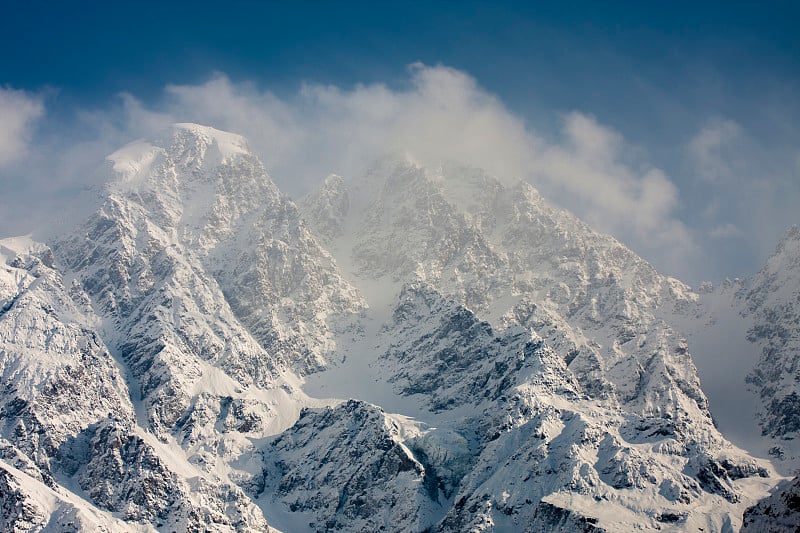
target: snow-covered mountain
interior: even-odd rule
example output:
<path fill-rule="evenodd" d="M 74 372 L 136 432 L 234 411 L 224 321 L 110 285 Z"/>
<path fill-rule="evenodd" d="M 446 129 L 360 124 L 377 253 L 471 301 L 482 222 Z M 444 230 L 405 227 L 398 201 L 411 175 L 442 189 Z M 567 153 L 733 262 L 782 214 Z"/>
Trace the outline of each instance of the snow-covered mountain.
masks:
<path fill-rule="evenodd" d="M 358 392 L 365 398 L 410 414 L 441 431 L 445 428 L 467 438 L 473 455 L 449 513 L 437 528 L 457 530 L 488 526 L 505 530 L 552 529 L 555 514 L 569 529 L 589 518 L 609 529 L 624 530 L 635 524 L 656 528 L 668 523 L 682 528 L 694 523 L 713 529 L 740 522 L 739 510 L 712 515 L 704 505 L 735 507 L 748 493 L 732 480 L 768 474 L 725 440 L 714 427 L 684 336 L 675 325 L 704 316 L 696 294 L 679 281 L 665 277 L 612 238 L 595 232 L 568 213 L 551 207 L 525 182 L 503 183 L 479 170 L 451 165 L 429 170 L 399 158 L 383 160 L 348 191 L 340 179 L 330 178 L 300 205 L 310 225 L 325 235 L 339 264 L 347 266 L 354 284 L 364 288 L 373 315 L 382 324 L 367 347 L 356 343 L 348 354 L 352 365 L 370 369 L 369 385 Z M 331 382 L 315 375 L 313 393 L 331 392 Z M 409 401 L 387 399 L 386 388 Z M 354 388 L 349 384 L 336 391 L 342 395 Z M 399 293 L 394 303 L 385 292 Z"/>
<path fill-rule="evenodd" d="M 331 176 L 297 204 L 282 195 L 242 137 L 201 126 L 178 123 L 156 140 L 134 142 L 108 157 L 109 180 L 99 208 L 79 228 L 64 228 L 44 246 L 23 238 L 0 241 L 0 439 L 0 503 L 4 529 L 146 530 L 423 531 L 525 531 L 732 530 L 742 524 L 742 515 L 780 481 L 769 464 L 732 445 L 715 425 L 693 361 L 692 324 L 713 322 L 700 296 L 678 280 L 663 276 L 619 242 L 549 204 L 527 183 L 501 181 L 477 169 L 451 164 L 426 169 L 403 157 L 385 157 L 360 177 Z M 750 332 L 765 354 L 750 381 L 763 387 L 766 409 L 792 394 L 791 383 L 767 371 L 797 354 L 787 307 L 798 298 L 790 258 L 773 261 L 739 294 L 755 324 L 773 325 Z"/>

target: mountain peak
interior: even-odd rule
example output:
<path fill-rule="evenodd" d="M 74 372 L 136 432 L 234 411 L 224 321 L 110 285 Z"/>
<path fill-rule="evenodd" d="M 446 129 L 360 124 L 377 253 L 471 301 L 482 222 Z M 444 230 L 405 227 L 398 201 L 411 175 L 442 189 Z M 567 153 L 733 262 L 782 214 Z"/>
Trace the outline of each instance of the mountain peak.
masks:
<path fill-rule="evenodd" d="M 784 273 L 795 271 L 800 267 L 800 229 L 795 224 L 786 231 L 781 239 L 778 243 L 774 252 L 768 260 L 764 268 L 769 272 L 775 273 L 780 272 Z"/>
<path fill-rule="evenodd" d="M 328 189 L 340 189 L 344 187 L 344 179 L 342 176 L 335 174 L 329 174 L 323 182 L 323 188 Z"/>
<path fill-rule="evenodd" d="M 315 223 L 318 238 L 324 243 L 329 244 L 343 233 L 342 224 L 350 209 L 350 196 L 344 178 L 335 174 L 330 174 L 325 179 L 319 189 L 311 193 L 300 201 L 299 207 L 304 218 Z"/>
<path fill-rule="evenodd" d="M 220 130 L 207 126 L 191 123 L 176 123 L 171 125 L 169 132 L 171 138 L 180 135 L 190 135 L 204 142 L 209 146 L 214 145 L 224 157 L 229 157 L 233 155 L 242 153 L 249 154 L 250 150 L 247 140 L 241 135 Z"/>
<path fill-rule="evenodd" d="M 784 253 L 788 251 L 800 251 L 800 228 L 796 225 L 792 225 L 784 234 L 777 247 L 776 254 L 780 253 Z"/>
<path fill-rule="evenodd" d="M 159 164 L 168 158 L 181 166 L 195 170 L 213 168 L 238 156 L 252 156 L 245 138 L 237 134 L 222 131 L 211 127 L 189 123 L 175 123 L 150 140 L 139 139 L 128 144 L 106 157 L 116 177 L 116 185 L 124 185 L 135 188 L 147 181 Z"/>

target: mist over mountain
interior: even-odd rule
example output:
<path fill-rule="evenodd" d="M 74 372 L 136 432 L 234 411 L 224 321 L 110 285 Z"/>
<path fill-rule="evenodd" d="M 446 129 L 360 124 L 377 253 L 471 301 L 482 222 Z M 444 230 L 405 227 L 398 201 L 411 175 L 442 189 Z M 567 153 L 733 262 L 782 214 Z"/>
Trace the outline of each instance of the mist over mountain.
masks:
<path fill-rule="evenodd" d="M 310 79 L 288 87 L 217 72 L 187 81 L 171 78 L 148 95 L 124 86 L 116 97 L 71 104 L 47 91 L 0 88 L 0 152 L 9 154 L 0 158 L 0 237 L 14 236 L 45 227 L 80 224 L 88 210 L 97 209 L 108 175 L 97 171 L 98 161 L 133 139 L 154 139 L 172 123 L 197 122 L 246 135 L 252 153 L 259 157 L 283 193 L 297 199 L 315 190 L 320 179 L 332 172 L 354 180 L 387 153 L 408 157 L 423 167 L 435 167 L 446 161 L 479 168 L 504 181 L 528 181 L 555 206 L 566 208 L 597 229 L 612 235 L 664 273 L 694 285 L 731 277 L 746 277 L 759 269 L 786 228 L 796 222 L 796 205 L 800 196 L 797 160 L 798 132 L 792 102 L 800 91 L 784 90 L 794 98 L 747 99 L 749 106 L 763 110 L 740 116 L 744 106 L 719 111 L 712 105 L 682 115 L 658 97 L 645 111 L 612 114 L 575 100 L 531 115 L 530 108 L 538 98 L 534 87 L 522 102 L 501 97 L 512 84 L 476 76 L 473 70 L 440 63 L 409 60 L 393 79 L 357 78 L 351 83 Z M 630 118 L 640 119 L 652 112 L 650 122 L 632 129 Z M 630 101 L 624 107 L 642 107 L 643 103 Z M 38 240 L 51 239 L 44 231 Z"/>
<path fill-rule="evenodd" d="M 23 236 L 0 240 L 0 524 L 7 530 L 142 531 L 525 531 L 736 530 L 743 525 L 760 530 L 800 525 L 795 499 L 797 457 L 798 232 L 791 228 L 765 266 L 751 278 L 696 289 L 660 272 L 616 239 L 550 203 L 527 181 L 502 179 L 466 161 L 421 162 L 404 154 L 386 154 L 355 176 L 330 175 L 295 203 L 279 189 L 242 136 L 195 124 L 179 123 L 109 154 L 93 206 L 76 225 L 53 228 L 44 244 Z M 735 421 L 731 396 L 754 407 Z"/>

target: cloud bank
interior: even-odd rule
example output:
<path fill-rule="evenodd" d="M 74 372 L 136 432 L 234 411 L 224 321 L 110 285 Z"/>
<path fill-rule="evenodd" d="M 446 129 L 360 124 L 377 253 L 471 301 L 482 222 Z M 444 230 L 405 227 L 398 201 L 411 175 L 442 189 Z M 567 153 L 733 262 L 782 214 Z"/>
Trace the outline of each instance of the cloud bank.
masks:
<path fill-rule="evenodd" d="M 734 120 L 714 120 L 699 131 L 688 143 L 688 151 L 691 159 L 701 179 L 713 182 L 725 181 L 734 171 L 732 161 L 736 159 L 735 149 L 737 142 L 742 138 L 742 129 Z"/>
<path fill-rule="evenodd" d="M 40 97 L 29 94 L 25 92 L 6 88 L 0 88 L 0 169 L 22 158 L 27 154 L 28 146 L 31 137 L 33 124 L 43 115 L 44 107 Z"/>
<path fill-rule="evenodd" d="M 562 129 L 554 142 L 525 122 L 466 73 L 445 66 L 410 65 L 407 85 L 394 89 L 383 84 L 359 85 L 352 88 L 312 84 L 303 85 L 298 93 L 284 99 L 248 84 L 235 84 L 222 74 L 200 85 L 166 87 L 164 104 L 156 114 L 129 97 L 127 110 L 130 125 L 151 127 L 167 121 L 193 121 L 244 134 L 281 186 L 295 196 L 308 191 L 331 171 L 347 176 L 357 175 L 376 158 L 388 152 L 408 154 L 421 163 L 434 165 L 446 161 L 456 161 L 479 167 L 501 178 L 529 180 L 554 202 L 570 209 L 601 229 L 608 231 L 651 258 L 670 271 L 697 250 L 689 231 L 675 215 L 680 202 L 677 188 L 664 173 L 639 157 L 637 148 L 628 144 L 621 134 L 597 122 L 593 117 L 573 111 L 562 118 Z"/>
<path fill-rule="evenodd" d="M 541 131 L 524 121 L 467 73 L 446 66 L 410 65 L 405 82 L 398 88 L 379 83 L 349 87 L 305 83 L 294 93 L 281 96 L 250 83 L 234 82 L 221 73 L 198 85 L 167 85 L 158 101 L 146 103 L 125 93 L 112 107 L 78 110 L 70 124 L 57 123 L 30 148 L 24 171 L 2 175 L 4 190 L 12 191 L 5 205 L 10 216 L 0 220 L 0 229 L 23 208 L 33 219 L 36 209 L 49 213 L 80 190 L 99 185 L 106 177 L 95 172 L 105 156 L 130 140 L 156 135 L 172 122 L 196 122 L 243 134 L 281 188 L 296 197 L 308 192 L 331 171 L 352 178 L 385 153 L 404 153 L 425 164 L 455 161 L 482 168 L 501 178 L 528 180 L 553 202 L 567 208 L 600 229 L 613 234 L 667 273 L 695 281 L 694 266 L 703 261 L 699 240 L 728 240 L 741 234 L 732 221 L 715 216 L 711 200 L 705 237 L 687 226 L 681 217 L 684 205 L 679 188 L 665 171 L 649 163 L 644 150 L 589 114 L 574 111 L 562 114 L 558 131 Z M 725 120 L 710 123 L 687 142 L 686 159 L 702 181 L 718 186 L 736 172 L 728 155 L 744 135 L 739 124 Z M 41 102 L 8 89 L 0 95 L 25 100 L 14 126 L 4 127 L 0 160 L 18 160 L 25 152 L 30 124 L 42 115 Z"/>
<path fill-rule="evenodd" d="M 773 130 L 766 134 L 756 134 L 734 120 L 717 117 L 710 118 L 688 141 L 684 149 L 686 164 L 705 205 L 695 205 L 700 216 L 695 218 L 697 238 L 714 254 L 709 259 L 715 262 L 718 271 L 728 268 L 727 275 L 733 276 L 748 275 L 761 266 L 768 255 L 772 253 L 778 240 L 789 226 L 800 223 L 798 205 L 800 199 L 800 129 L 796 124 L 788 124 L 777 109 L 773 109 Z"/>

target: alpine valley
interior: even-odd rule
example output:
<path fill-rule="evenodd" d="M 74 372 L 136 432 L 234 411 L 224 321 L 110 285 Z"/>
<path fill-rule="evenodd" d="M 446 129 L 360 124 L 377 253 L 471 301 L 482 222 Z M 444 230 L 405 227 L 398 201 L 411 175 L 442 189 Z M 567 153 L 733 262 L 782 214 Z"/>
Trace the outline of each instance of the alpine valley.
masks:
<path fill-rule="evenodd" d="M 317 190 L 296 202 L 282 194 L 240 136 L 193 124 L 176 124 L 157 139 L 131 143 L 107 157 L 108 179 L 96 206 L 79 225 L 0 241 L 0 531 L 388 531 L 609 532 L 646 531 L 795 531 L 800 522 L 800 410 L 800 230 L 790 229 L 762 270 L 750 278 L 694 289 L 659 272 L 623 245 L 546 202 L 529 183 L 502 179 L 454 162 L 425 167 L 404 156 L 384 156 L 360 176 L 328 176 Z M 743 406 L 735 420 L 715 415 L 723 401 Z"/>

